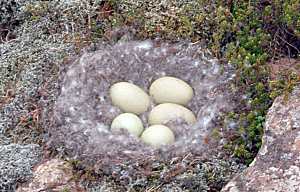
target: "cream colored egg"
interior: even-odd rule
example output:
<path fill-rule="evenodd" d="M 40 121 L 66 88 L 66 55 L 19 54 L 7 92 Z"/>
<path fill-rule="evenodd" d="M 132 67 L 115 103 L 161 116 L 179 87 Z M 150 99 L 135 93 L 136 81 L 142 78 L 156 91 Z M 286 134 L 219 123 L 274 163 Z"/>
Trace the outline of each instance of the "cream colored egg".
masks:
<path fill-rule="evenodd" d="M 187 105 L 190 100 L 192 99 L 193 95 L 193 90 L 191 86 L 182 80 L 174 77 L 167 76 L 158 79 L 154 81 L 151 85 L 149 89 L 150 96 L 152 96 L 155 102 L 160 104 L 161 103 L 174 103 L 182 105 Z"/>
<path fill-rule="evenodd" d="M 121 109 L 122 111 L 131 113 L 140 114 L 146 111 L 148 108 L 150 104 L 150 99 L 148 95 L 139 87 L 131 83 L 125 82 L 120 82 L 111 86 L 110 91 L 110 96 L 113 104 Z"/>
<path fill-rule="evenodd" d="M 112 122 L 111 126 L 111 130 L 114 131 L 121 129 L 126 129 L 129 133 L 138 137 L 142 133 L 144 128 L 141 120 L 138 116 L 132 113 L 125 113 L 118 115 Z"/>
<path fill-rule="evenodd" d="M 174 133 L 173 133 L 171 129 L 163 125 L 154 125 L 149 127 L 142 133 L 141 140 L 144 142 L 150 145 L 155 147 L 159 147 L 163 145 L 170 144 L 174 143 L 175 139 Z"/>
<path fill-rule="evenodd" d="M 196 122 L 196 118 L 192 111 L 180 105 L 171 103 L 163 103 L 165 104 L 161 104 L 155 107 L 150 111 L 148 119 L 148 123 L 151 125 L 160 124 L 164 124 L 171 120 L 175 120 L 180 118 L 184 120 L 189 124 L 192 124 Z"/>

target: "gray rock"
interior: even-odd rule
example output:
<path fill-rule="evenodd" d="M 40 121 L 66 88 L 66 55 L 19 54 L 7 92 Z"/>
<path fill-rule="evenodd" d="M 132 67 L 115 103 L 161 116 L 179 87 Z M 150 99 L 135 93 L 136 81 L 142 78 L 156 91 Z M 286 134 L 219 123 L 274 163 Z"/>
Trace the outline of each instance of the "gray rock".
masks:
<path fill-rule="evenodd" d="M 34 165 L 40 161 L 41 153 L 41 148 L 37 145 L 25 145 L 11 144 L 9 145 L 4 145 L 0 146 L 0 192 L 6 192 L 15 191 L 16 185 L 25 181 L 29 179 L 32 174 L 31 170 Z"/>
<path fill-rule="evenodd" d="M 238 192 L 240 191 L 245 192 L 249 191 L 268 192 L 295 192 L 300 191 L 300 96 L 300 87 L 297 87 L 287 99 L 283 96 L 277 98 L 274 102 L 268 113 L 266 122 L 265 131 L 263 138 L 263 144 L 257 156 L 251 165 L 244 172 L 237 176 L 232 180 L 223 188 L 222 192 Z"/>

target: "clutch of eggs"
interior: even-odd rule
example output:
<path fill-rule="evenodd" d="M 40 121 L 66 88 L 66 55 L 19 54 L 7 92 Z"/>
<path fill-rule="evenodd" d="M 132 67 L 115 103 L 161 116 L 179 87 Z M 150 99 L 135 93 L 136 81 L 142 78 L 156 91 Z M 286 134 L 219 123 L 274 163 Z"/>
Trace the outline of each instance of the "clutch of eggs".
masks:
<path fill-rule="evenodd" d="M 192 124 L 196 122 L 196 118 L 192 111 L 184 107 L 192 98 L 194 93 L 192 87 L 182 80 L 174 77 L 167 76 L 155 80 L 151 85 L 149 89 L 149 95 L 141 88 L 129 82 L 119 82 L 112 85 L 110 89 L 110 96 L 113 104 L 121 109 L 124 113 L 119 115 L 112 121 L 111 128 L 113 132 L 121 129 L 125 129 L 131 134 L 137 137 L 141 136 L 142 141 L 154 147 L 158 147 L 175 142 L 175 136 L 172 130 L 164 124 L 171 120 L 174 120 L 178 118 L 182 119 L 189 124 Z M 150 111 L 148 118 L 148 124 L 151 126 L 145 129 L 141 120 L 137 115 L 141 114 L 147 111 L 150 106 L 150 97 L 151 96 L 155 103 L 159 104 Z"/>

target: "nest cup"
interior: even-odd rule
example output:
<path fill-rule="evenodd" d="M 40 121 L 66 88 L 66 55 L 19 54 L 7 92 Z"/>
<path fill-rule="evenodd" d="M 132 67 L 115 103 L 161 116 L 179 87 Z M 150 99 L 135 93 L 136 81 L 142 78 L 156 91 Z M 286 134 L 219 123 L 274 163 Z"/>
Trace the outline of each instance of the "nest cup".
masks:
<path fill-rule="evenodd" d="M 202 140 L 216 124 L 216 120 L 220 113 L 230 109 L 229 100 L 230 96 L 227 86 L 232 76 L 230 66 L 222 66 L 222 71 L 220 64 L 203 49 L 200 44 L 183 42 L 174 44 L 151 41 L 133 41 L 120 43 L 114 45 L 104 44 L 97 45 L 97 51 L 86 52 L 76 59 L 69 66 L 62 75 L 61 90 L 54 107 L 53 114 L 53 127 L 49 128 L 50 137 L 49 144 L 56 149 L 60 148 L 70 157 L 93 163 L 99 161 L 103 163 L 112 164 L 122 160 L 134 162 L 135 158 L 142 158 L 146 159 L 150 156 L 157 156 L 159 151 L 169 157 L 186 153 L 200 153 L 208 149 Z M 113 119 L 122 112 L 112 104 L 109 94 L 109 88 L 115 83 L 122 81 L 134 83 L 147 92 L 152 82 L 157 79 L 165 76 L 171 76 L 179 78 L 188 83 L 194 90 L 194 96 L 187 106 L 197 116 L 197 122 L 192 125 L 187 125 L 181 120 L 169 122 L 169 127 L 174 131 L 176 139 L 175 143 L 158 149 L 153 148 L 145 144 L 139 139 L 130 135 L 126 132 L 120 133 L 112 133 L 109 128 Z M 145 127 L 147 127 L 147 120 L 149 112 L 154 106 L 153 100 L 148 111 L 140 115 Z"/>

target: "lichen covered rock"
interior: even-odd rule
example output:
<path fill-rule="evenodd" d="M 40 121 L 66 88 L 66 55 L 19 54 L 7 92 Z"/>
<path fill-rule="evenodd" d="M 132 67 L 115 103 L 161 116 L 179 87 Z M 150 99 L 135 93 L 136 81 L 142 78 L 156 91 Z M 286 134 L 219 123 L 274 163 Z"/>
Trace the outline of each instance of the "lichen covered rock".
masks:
<path fill-rule="evenodd" d="M 300 103 L 300 87 L 297 87 L 288 98 L 281 96 L 276 99 L 273 104 L 268 113 L 265 128 L 265 132 L 263 138 L 263 144 L 257 156 L 251 165 L 241 174 L 237 176 L 231 181 L 226 186 L 222 191 L 225 192 L 245 192 L 249 191 L 268 192 L 280 192 L 289 191 L 294 192 L 299 191 L 300 181 Z"/>
<path fill-rule="evenodd" d="M 37 145 L 23 145 L 12 144 L 8 145 L 0 145 L 0 191 L 10 192 L 15 190 L 17 184 L 25 181 L 30 178 L 32 174 L 31 170 L 33 166 L 39 162 L 41 158 L 41 148 Z"/>
<path fill-rule="evenodd" d="M 15 187 L 19 182 L 23 182 L 30 179 L 32 166 L 42 158 L 42 154 L 40 150 L 40 146 L 34 144 L 42 144 L 44 136 L 44 132 L 41 122 L 41 111 L 49 108 L 56 95 L 58 66 L 66 56 L 74 54 L 75 44 L 69 37 L 73 37 L 78 31 L 69 31 L 69 26 L 71 25 L 76 28 L 85 29 L 85 19 L 92 9 L 88 2 L 83 3 L 76 1 L 47 1 L 25 0 L 0 0 L 0 172 L 0 191 L 14 191 Z"/>

